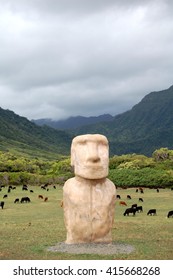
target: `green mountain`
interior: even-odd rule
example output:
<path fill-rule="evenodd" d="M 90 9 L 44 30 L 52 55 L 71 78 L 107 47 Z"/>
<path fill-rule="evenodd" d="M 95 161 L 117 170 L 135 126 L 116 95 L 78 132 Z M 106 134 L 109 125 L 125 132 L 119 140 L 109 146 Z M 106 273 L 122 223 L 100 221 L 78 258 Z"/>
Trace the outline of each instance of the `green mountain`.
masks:
<path fill-rule="evenodd" d="M 0 107 L 0 150 L 7 151 L 12 151 L 19 154 L 24 154 L 29 155 L 35 157 L 39 156 L 45 158 L 57 158 L 58 155 L 64 155 L 70 153 L 69 146 L 70 148 L 71 138 L 67 132 L 55 130 L 55 129 L 46 126 L 40 127 L 33 123 L 26 118 L 20 116 L 9 110 L 5 110 Z"/>
<path fill-rule="evenodd" d="M 157 149 L 162 147 L 166 147 L 169 149 L 173 149 L 173 85 L 169 89 L 151 93 L 147 95 L 136 105 L 130 110 L 116 116 L 111 120 L 88 125 L 72 130 L 59 130 L 46 126 L 39 126 L 23 117 L 18 116 L 14 112 L 0 108 L 0 150 L 7 151 L 12 151 L 19 154 L 29 155 L 33 157 L 51 158 L 52 159 L 56 158 L 60 155 L 70 155 L 70 147 L 72 138 L 76 135 L 91 133 L 97 133 L 104 134 L 108 138 L 110 145 L 110 155 L 119 154 L 136 153 L 150 155 Z"/>
<path fill-rule="evenodd" d="M 113 118 L 114 117 L 109 114 L 105 114 L 96 117 L 94 116 L 88 117 L 78 116 L 74 117 L 70 117 L 66 119 L 57 121 L 56 120 L 48 119 L 41 119 L 31 120 L 36 124 L 42 126 L 42 125 L 46 125 L 56 129 L 61 129 L 65 130 L 70 129 L 74 129 L 85 125 L 94 124 L 105 121 L 109 121 L 113 119 Z"/>
<path fill-rule="evenodd" d="M 157 92 L 153 92 L 147 95 L 136 105 L 130 110 L 126 112 L 119 115 L 115 116 L 113 120 L 108 122 L 103 122 L 96 125 L 92 125 L 83 127 L 74 131 L 72 131 L 76 134 L 91 133 L 99 133 L 103 134 L 107 136 L 110 142 L 110 150 L 111 154 L 140 153 L 148 155 L 151 155 L 154 150 L 161 147 L 166 147 L 173 150 L 173 85 L 168 89 Z"/>

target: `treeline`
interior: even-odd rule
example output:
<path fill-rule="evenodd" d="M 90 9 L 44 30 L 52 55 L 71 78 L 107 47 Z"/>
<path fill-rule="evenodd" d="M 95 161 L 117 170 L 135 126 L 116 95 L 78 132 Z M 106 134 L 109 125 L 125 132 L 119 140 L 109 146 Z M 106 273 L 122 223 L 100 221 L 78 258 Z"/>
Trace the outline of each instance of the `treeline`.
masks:
<path fill-rule="evenodd" d="M 109 171 L 109 178 L 114 182 L 117 187 L 136 187 L 140 186 L 151 187 L 169 187 L 173 186 L 173 151 L 166 148 L 162 148 L 153 152 L 152 157 L 143 156 L 145 155 L 130 154 L 118 156 L 114 156 L 110 158 Z M 53 184 L 57 183 L 63 185 L 66 180 L 74 176 L 73 170 L 70 165 L 70 157 L 61 156 L 56 160 L 46 160 L 35 158 L 36 159 L 15 156 L 14 154 L 7 152 L 0 152 L 0 185 L 15 185 L 28 184 L 35 185 L 48 183 Z"/>

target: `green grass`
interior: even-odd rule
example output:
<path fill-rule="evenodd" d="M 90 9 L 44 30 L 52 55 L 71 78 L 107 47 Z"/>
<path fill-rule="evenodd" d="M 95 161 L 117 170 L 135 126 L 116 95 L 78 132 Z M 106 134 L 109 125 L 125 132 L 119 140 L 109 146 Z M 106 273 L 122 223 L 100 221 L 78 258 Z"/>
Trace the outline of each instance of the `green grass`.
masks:
<path fill-rule="evenodd" d="M 144 213 L 139 213 L 134 216 L 124 217 L 123 214 L 126 207 L 120 206 L 117 199 L 115 210 L 115 223 L 112 231 L 113 241 L 124 244 L 134 245 L 135 249 L 131 254 L 107 255 L 81 254 L 77 255 L 57 252 L 48 252 L 47 248 L 65 240 L 66 236 L 66 232 L 63 219 L 63 209 L 60 205 L 62 197 L 62 186 L 55 189 L 49 186 L 49 191 L 42 190 L 37 186 L 28 187 L 34 190 L 34 193 L 23 191 L 21 187 L 18 187 L 10 193 L 8 199 L 2 199 L 3 195 L 7 193 L 7 188 L 0 191 L 0 201 L 5 200 L 5 206 L 3 210 L 0 209 L 0 259 L 9 260 L 16 259 L 40 259 L 51 260 L 55 259 L 64 260 L 80 260 L 103 259 L 107 260 L 118 259 L 127 259 L 132 260 L 137 259 L 160 260 L 158 259 L 173 260 L 173 218 L 166 219 L 167 212 L 173 209 L 173 191 L 165 189 L 156 194 L 156 190 L 146 189 L 144 194 L 135 193 L 135 189 L 118 189 L 117 193 L 121 195 L 121 200 L 126 201 L 129 207 L 135 202 L 144 207 Z M 31 203 L 15 204 L 13 199 L 28 195 L 31 199 Z M 157 216 L 147 216 L 147 211 L 151 208 L 157 208 Z M 38 193 L 48 197 L 48 202 L 38 199 Z M 132 195 L 132 200 L 126 200 L 126 194 Z M 143 197 L 144 203 L 138 203 L 138 197 Z"/>

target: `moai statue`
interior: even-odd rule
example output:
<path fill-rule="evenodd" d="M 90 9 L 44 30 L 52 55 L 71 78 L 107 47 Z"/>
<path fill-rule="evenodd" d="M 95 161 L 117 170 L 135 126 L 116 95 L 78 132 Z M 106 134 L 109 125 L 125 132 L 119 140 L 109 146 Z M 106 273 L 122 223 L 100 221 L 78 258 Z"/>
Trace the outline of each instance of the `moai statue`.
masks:
<path fill-rule="evenodd" d="M 75 137 L 72 142 L 71 149 L 71 164 L 74 168 L 75 177 L 67 180 L 63 188 L 63 197 L 64 219 L 67 232 L 67 237 L 65 242 L 68 244 L 83 243 L 112 243 L 112 238 L 111 231 L 114 220 L 114 214 L 116 191 L 115 185 L 107 177 L 109 169 L 109 150 L 108 141 L 105 136 L 98 134 L 88 134 Z"/>

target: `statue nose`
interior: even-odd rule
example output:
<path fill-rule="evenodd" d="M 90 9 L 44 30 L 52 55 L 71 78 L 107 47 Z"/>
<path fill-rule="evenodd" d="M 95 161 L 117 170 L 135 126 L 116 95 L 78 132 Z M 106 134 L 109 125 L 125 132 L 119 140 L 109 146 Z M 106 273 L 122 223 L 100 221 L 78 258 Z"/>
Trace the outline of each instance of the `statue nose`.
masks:
<path fill-rule="evenodd" d="M 100 161 L 100 157 L 98 152 L 98 148 L 97 145 L 95 145 L 91 144 L 93 145 L 88 145 L 87 161 L 91 162 L 96 163 Z"/>

